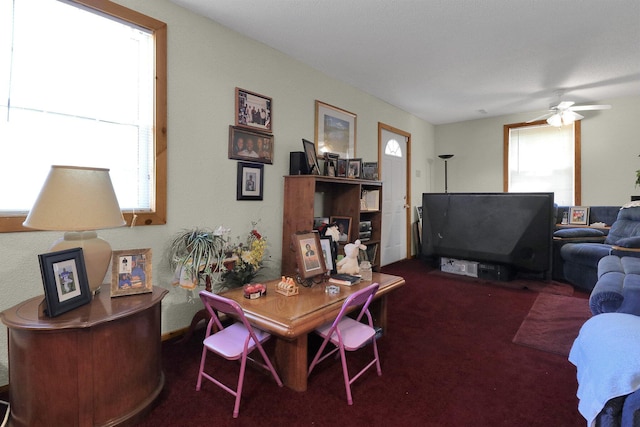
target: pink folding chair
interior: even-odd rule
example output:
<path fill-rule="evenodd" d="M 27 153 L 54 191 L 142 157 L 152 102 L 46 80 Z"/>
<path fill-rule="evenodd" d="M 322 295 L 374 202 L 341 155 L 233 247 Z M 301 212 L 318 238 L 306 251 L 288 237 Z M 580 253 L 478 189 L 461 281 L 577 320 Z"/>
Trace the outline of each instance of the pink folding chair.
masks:
<path fill-rule="evenodd" d="M 366 371 L 375 364 L 378 375 L 382 375 L 375 336 L 376 332 L 373 326 L 372 317 L 369 310 L 369 306 L 379 287 L 379 283 L 375 283 L 350 295 L 345 301 L 335 320 L 318 328 L 314 331 L 324 339 L 309 368 L 308 377 L 315 366 L 333 354 L 339 351 L 339 356 L 341 360 L 348 405 L 353 405 L 351 389 L 351 384 Z M 374 358 L 361 370 L 353 377 L 349 377 L 345 351 L 354 351 L 363 347 L 372 342 Z M 357 316 L 353 318 L 346 316 L 353 308 L 362 306 Z M 335 347 L 323 355 L 324 350 L 329 342 Z M 366 324 L 361 322 L 363 316 L 366 316 Z"/>
<path fill-rule="evenodd" d="M 262 344 L 270 338 L 270 334 L 266 332 L 251 326 L 248 322 L 243 311 L 236 302 L 204 290 L 199 293 L 204 305 L 211 317 L 207 326 L 197 381 L 196 390 L 200 391 L 202 378 L 206 378 L 235 397 L 235 403 L 233 413 L 234 418 L 238 417 L 247 359 L 270 371 L 280 387 L 282 387 L 282 382 L 263 348 Z M 207 352 L 212 352 L 228 360 L 241 360 L 240 370 L 236 389 L 234 390 L 204 371 Z M 218 317 L 218 313 L 230 314 L 240 320 L 224 328 Z M 257 347 L 265 363 L 254 360 L 248 356 Z M 215 324 L 217 332 L 212 333 Z"/>

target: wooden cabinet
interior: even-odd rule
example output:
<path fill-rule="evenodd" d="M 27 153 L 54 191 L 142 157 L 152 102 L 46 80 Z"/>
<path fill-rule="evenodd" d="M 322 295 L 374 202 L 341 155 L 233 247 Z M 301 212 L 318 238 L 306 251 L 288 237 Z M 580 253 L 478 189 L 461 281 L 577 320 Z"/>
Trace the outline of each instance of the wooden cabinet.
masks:
<path fill-rule="evenodd" d="M 359 235 L 360 221 L 371 221 L 371 238 L 361 243 L 370 246 L 377 245 L 375 257 L 372 261 L 374 271 L 379 271 L 380 264 L 382 208 L 382 183 L 378 181 L 311 175 L 285 175 L 284 192 L 283 231 L 282 254 L 282 274 L 294 277 L 296 270 L 296 254 L 291 242 L 291 236 L 296 233 L 313 230 L 314 217 L 325 217 L 338 216 L 351 217 L 350 242 L 355 241 Z M 368 193 L 370 201 L 377 197 L 377 207 L 367 209 L 361 205 L 361 198 Z M 340 250 L 342 255 L 342 244 Z"/>
<path fill-rule="evenodd" d="M 152 293 L 113 298 L 108 291 L 99 293 L 90 303 L 51 319 L 43 314 L 42 296 L 32 298 L 0 313 L 0 319 L 9 328 L 9 370 L 11 417 L 8 426 L 134 426 L 149 411 L 164 386 L 161 355 L 161 300 L 168 291 L 154 286 Z"/>

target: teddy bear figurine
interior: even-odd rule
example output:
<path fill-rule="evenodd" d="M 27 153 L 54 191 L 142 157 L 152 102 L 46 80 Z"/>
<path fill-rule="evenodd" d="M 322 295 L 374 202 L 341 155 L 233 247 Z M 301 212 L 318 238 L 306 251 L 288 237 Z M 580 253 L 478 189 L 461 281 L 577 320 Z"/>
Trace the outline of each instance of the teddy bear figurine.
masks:
<path fill-rule="evenodd" d="M 362 244 L 360 240 L 357 240 L 353 243 L 349 243 L 345 245 L 344 249 L 345 255 L 337 264 L 337 272 L 341 274 L 357 275 L 361 271 L 358 262 L 358 254 L 360 249 L 366 250 L 366 246 Z"/>

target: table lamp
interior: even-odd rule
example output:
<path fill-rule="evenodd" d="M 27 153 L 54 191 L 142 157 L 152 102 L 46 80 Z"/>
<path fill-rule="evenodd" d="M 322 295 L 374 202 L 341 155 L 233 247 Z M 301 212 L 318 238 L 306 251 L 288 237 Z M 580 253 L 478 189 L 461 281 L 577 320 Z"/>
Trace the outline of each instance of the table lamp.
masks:
<path fill-rule="evenodd" d="M 124 226 L 126 222 L 123 217 L 109 175 L 109 169 L 53 165 L 36 201 L 23 224 L 26 227 L 42 230 L 65 231 L 64 237 L 57 240 L 50 249 L 51 252 L 80 247 L 83 252 L 90 290 L 94 294 L 98 293 L 109 266 L 112 252 L 109 243 L 97 236 L 96 230 Z"/>

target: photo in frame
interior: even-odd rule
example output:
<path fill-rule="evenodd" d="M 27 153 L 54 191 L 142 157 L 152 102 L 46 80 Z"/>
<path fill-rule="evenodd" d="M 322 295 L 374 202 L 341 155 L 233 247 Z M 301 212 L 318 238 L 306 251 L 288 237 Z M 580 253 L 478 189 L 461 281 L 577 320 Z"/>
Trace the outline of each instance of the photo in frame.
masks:
<path fill-rule="evenodd" d="M 273 135 L 252 131 L 238 127 L 229 126 L 228 159 L 244 160 L 269 164 L 273 163 L 274 140 Z"/>
<path fill-rule="evenodd" d="M 336 153 L 343 158 L 354 158 L 356 154 L 356 122 L 357 118 L 356 114 L 316 100 L 315 103 L 315 140 L 317 143 L 317 152 L 322 153 L 327 152 Z"/>
<path fill-rule="evenodd" d="M 361 178 L 369 180 L 379 180 L 378 166 L 378 162 L 362 162 Z"/>
<path fill-rule="evenodd" d="M 240 126 L 260 130 L 264 132 L 272 132 L 272 98 L 252 92 L 236 87 L 235 90 L 235 96 L 236 126 Z"/>
<path fill-rule="evenodd" d="M 339 158 L 338 154 L 332 153 L 324 153 L 324 176 L 335 177 L 337 176 L 337 163 Z"/>
<path fill-rule="evenodd" d="M 349 159 L 348 161 L 347 176 L 349 178 L 359 178 L 361 177 L 361 173 L 362 163 L 361 159 Z"/>
<path fill-rule="evenodd" d="M 152 292 L 152 253 L 149 247 L 144 249 L 138 249 L 120 250 L 112 251 L 112 269 L 111 292 L 111 298 L 115 297 L 139 294 Z"/>
<path fill-rule="evenodd" d="M 264 176 L 264 165 L 260 164 L 242 162 L 238 162 L 237 171 L 237 200 L 263 200 Z"/>
<path fill-rule="evenodd" d="M 339 235 L 338 243 L 347 243 L 351 242 L 351 232 L 350 234 L 351 226 L 351 221 L 352 221 L 351 217 L 337 216 L 330 216 L 330 223 L 336 223 L 338 227 Z"/>
<path fill-rule="evenodd" d="M 83 252 L 81 248 L 75 248 L 47 253 L 38 255 L 44 288 L 46 308 L 44 313 L 50 317 L 54 317 L 77 308 L 90 302 L 92 297 L 88 282 Z"/>
<path fill-rule="evenodd" d="M 292 234 L 292 242 L 295 250 L 298 269 L 298 274 L 300 278 L 305 279 L 322 275 L 327 271 L 326 265 L 318 232 L 311 232 Z"/>
<path fill-rule="evenodd" d="M 337 254 L 337 245 L 333 241 L 332 236 L 321 236 L 320 241 L 325 261 L 326 271 L 327 271 L 333 274 L 337 274 L 337 266 L 336 262 Z"/>
<path fill-rule="evenodd" d="M 310 175 L 319 175 L 320 171 L 314 143 L 306 139 L 302 139 L 303 147 L 308 170 Z"/>
<path fill-rule="evenodd" d="M 347 159 L 338 159 L 337 164 L 337 176 L 340 177 L 346 177 L 347 175 L 348 161 Z"/>
<path fill-rule="evenodd" d="M 570 207 L 569 218 L 569 224 L 576 225 L 589 225 L 589 207 L 577 206 L 573 206 L 575 207 Z"/>

